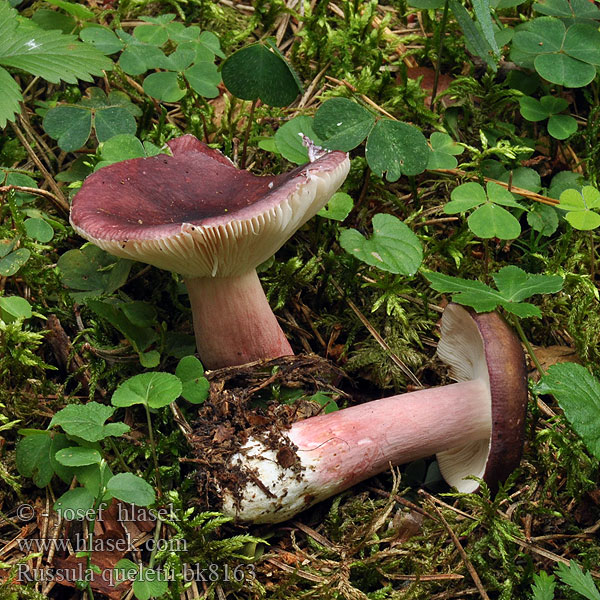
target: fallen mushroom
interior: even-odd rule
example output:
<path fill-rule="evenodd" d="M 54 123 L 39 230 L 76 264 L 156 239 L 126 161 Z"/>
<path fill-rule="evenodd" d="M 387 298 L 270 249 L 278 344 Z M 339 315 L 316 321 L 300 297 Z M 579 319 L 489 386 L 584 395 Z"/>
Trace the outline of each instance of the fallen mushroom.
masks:
<path fill-rule="evenodd" d="M 397 465 L 436 454 L 442 475 L 448 483 L 462 492 L 476 492 L 479 483 L 466 477 L 473 476 L 484 479 L 493 491 L 517 467 L 521 456 L 528 393 L 524 355 L 518 339 L 498 313 L 474 314 L 455 304 L 449 304 L 443 315 L 438 355 L 450 368 L 452 376 L 458 383 L 390 397 L 299 421 L 283 434 L 279 451 L 251 437 L 230 460 L 230 467 L 248 475 L 247 484 L 236 490 L 223 490 L 223 511 L 241 521 L 260 523 L 284 521 L 308 507 L 387 469 L 390 464 Z"/>
<path fill-rule="evenodd" d="M 256 272 L 256 267 L 276 252 L 296 230 L 320 210 L 344 181 L 349 169 L 349 159 L 344 152 L 323 153 L 312 162 L 283 175 L 260 177 L 236 168 L 225 156 L 188 134 L 167 143 L 173 155 L 128 160 L 102 168 L 87 179 L 73 201 L 70 220 L 73 227 L 81 236 L 114 255 L 144 262 L 183 275 L 190 297 L 198 351 L 205 367 L 216 368 L 241 364 L 255 360 L 294 354 L 269 305 Z"/>

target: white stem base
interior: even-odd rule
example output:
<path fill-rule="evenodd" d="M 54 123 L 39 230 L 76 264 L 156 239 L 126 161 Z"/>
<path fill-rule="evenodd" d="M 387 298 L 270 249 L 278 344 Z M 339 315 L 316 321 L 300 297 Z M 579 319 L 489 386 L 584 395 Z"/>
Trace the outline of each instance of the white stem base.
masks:
<path fill-rule="evenodd" d="M 244 275 L 232 278 L 193 278 L 185 280 L 191 303 L 198 352 L 205 367 L 213 369 L 244 364 L 261 359 L 272 358 L 294 354 L 272 311 L 264 293 L 256 271 L 252 270 Z"/>
<path fill-rule="evenodd" d="M 256 476 L 273 495 L 269 496 L 255 484 L 248 484 L 244 490 L 240 507 L 236 510 L 232 496 L 226 494 L 222 511 L 244 521 L 259 522 L 278 522 L 288 519 L 309 506 L 344 490 L 359 482 L 386 470 L 390 464 L 398 465 L 481 440 L 489 440 L 491 432 L 491 414 L 489 390 L 486 381 L 475 380 L 395 396 L 296 422 L 286 434 L 296 447 L 301 467 L 284 468 L 278 464 L 275 452 L 252 438 L 232 459 L 232 463 L 254 471 Z M 474 464 L 472 473 L 467 466 L 465 475 L 482 476 Z"/>

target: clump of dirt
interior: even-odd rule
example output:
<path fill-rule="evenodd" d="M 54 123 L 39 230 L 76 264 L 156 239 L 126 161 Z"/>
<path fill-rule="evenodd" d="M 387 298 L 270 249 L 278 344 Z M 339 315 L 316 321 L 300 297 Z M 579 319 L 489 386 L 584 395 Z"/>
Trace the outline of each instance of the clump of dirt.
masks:
<path fill-rule="evenodd" d="M 228 491 L 237 503 L 247 483 L 252 482 L 269 495 L 273 495 L 260 481 L 253 470 L 232 464 L 231 459 L 250 438 L 261 441 L 267 449 L 275 450 L 278 463 L 284 468 L 301 471 L 295 447 L 285 434 L 294 422 L 319 414 L 323 408 L 316 403 L 306 399 L 288 405 L 264 397 L 266 389 L 273 387 L 303 390 L 305 399 L 318 392 L 329 392 L 340 398 L 348 398 L 347 394 L 336 387 L 345 375 L 329 362 L 316 356 L 290 356 L 207 372 L 210 383 L 209 397 L 199 408 L 196 419 L 184 430 L 193 455 L 185 461 L 194 463 L 200 503 L 218 510 L 222 505 L 223 492 Z"/>

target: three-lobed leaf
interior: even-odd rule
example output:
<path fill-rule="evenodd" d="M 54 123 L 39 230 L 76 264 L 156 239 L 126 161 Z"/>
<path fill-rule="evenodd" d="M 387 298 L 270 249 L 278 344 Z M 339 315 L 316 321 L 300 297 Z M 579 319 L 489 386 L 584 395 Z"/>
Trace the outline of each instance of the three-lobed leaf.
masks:
<path fill-rule="evenodd" d="M 393 182 L 399 179 L 401 175 L 413 176 L 423 172 L 427 167 L 430 151 L 426 139 L 420 130 L 413 126 L 403 122 L 383 119 L 376 123 L 369 135 L 366 146 L 365 154 L 368 163 L 373 172 L 382 177 L 385 173 L 387 181 Z"/>
<path fill-rule="evenodd" d="M 538 274 L 530 274 L 513 265 L 509 265 L 499 270 L 493 277 L 496 284 L 497 291 L 480 281 L 467 280 L 460 278 L 432 272 L 424 273 L 432 288 L 441 293 L 451 293 L 453 301 L 472 307 L 477 312 L 488 312 L 494 310 L 499 306 L 503 307 L 506 311 L 522 318 L 534 316 L 541 317 L 541 311 L 535 305 L 522 301 L 536 294 L 554 293 L 562 289 L 563 277 Z"/>
<path fill-rule="evenodd" d="M 357 103 L 345 98 L 332 98 L 323 103 L 317 111 L 314 120 L 314 129 L 318 136 L 324 140 L 324 144 L 328 149 L 348 152 L 358 146 L 367 136 L 375 124 L 375 115 Z"/>
<path fill-rule="evenodd" d="M 584 186 L 581 191 L 574 189 L 567 189 L 561 193 L 558 208 L 567 211 L 565 218 L 575 229 L 588 231 L 597 228 L 600 224 L 600 214 L 592 210 L 600 208 L 600 192 L 595 188 L 591 186 Z"/>
<path fill-rule="evenodd" d="M 105 424 L 106 420 L 110 418 L 116 410 L 112 407 L 100 404 L 96 402 L 90 402 L 84 405 L 78 405 L 72 404 L 67 406 L 56 413 L 49 424 L 49 428 L 56 426 L 61 426 L 66 433 L 83 439 L 90 442 L 96 442 L 111 436 L 119 436 L 131 429 L 123 423 L 115 423 Z"/>

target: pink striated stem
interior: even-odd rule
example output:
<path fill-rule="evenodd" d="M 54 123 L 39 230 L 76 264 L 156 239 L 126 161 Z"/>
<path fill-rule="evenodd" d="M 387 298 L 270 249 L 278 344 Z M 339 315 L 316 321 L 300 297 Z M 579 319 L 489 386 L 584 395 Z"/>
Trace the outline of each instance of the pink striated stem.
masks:
<path fill-rule="evenodd" d="M 256 271 L 253 270 L 243 275 L 229 278 L 190 278 L 185 280 L 191 303 L 196 340 L 198 352 L 205 367 L 212 369 L 238 365 L 261 359 L 272 358 L 294 354 L 266 298 Z"/>
<path fill-rule="evenodd" d="M 397 465 L 406 463 L 466 444 L 471 441 L 489 438 L 491 427 L 491 413 L 488 388 L 484 381 L 477 379 L 470 381 L 398 395 L 370 402 L 295 423 L 288 434 L 292 442 L 298 446 L 298 455 L 304 460 L 313 461 L 318 458 L 318 467 L 312 476 L 318 489 L 328 489 L 334 494 L 387 469 L 390 463 Z"/>
<path fill-rule="evenodd" d="M 486 380 L 477 379 L 386 398 L 297 422 L 285 434 L 296 447 L 298 461 L 293 469 L 281 465 L 277 453 L 252 437 L 232 460 L 233 464 L 249 470 L 262 482 L 262 488 L 247 482 L 240 504 L 236 506 L 231 497 L 225 494 L 223 510 L 243 521 L 262 522 L 280 522 L 317 503 L 389 468 L 389 464 L 398 465 L 481 440 L 489 440 L 491 432 L 490 391 Z"/>

